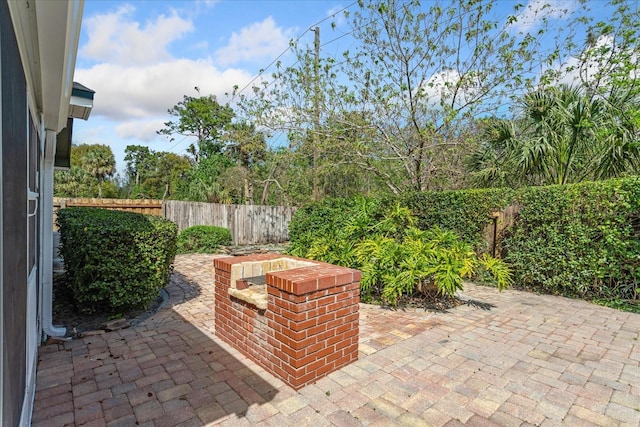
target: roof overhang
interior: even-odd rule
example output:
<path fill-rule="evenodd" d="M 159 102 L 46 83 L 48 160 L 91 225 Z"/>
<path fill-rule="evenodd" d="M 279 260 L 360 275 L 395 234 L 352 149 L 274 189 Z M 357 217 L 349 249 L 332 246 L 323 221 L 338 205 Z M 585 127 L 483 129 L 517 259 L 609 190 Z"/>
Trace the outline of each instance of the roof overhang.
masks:
<path fill-rule="evenodd" d="M 93 105 L 93 100 L 95 92 L 79 83 L 74 82 L 70 102 L 69 118 L 79 118 L 85 120 L 89 118 Z"/>
<path fill-rule="evenodd" d="M 78 47 L 83 7 L 84 2 L 80 0 L 68 1 L 9 1 L 8 5 L 15 31 L 32 102 L 42 115 L 44 127 L 57 133 L 66 127 L 69 114 L 74 71 Z"/>

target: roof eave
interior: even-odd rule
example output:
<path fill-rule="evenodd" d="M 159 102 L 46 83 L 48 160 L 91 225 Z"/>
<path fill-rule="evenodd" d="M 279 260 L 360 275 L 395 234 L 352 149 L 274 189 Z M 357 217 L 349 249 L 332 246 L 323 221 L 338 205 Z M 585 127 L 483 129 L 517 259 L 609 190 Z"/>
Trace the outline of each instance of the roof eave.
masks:
<path fill-rule="evenodd" d="M 79 40 L 83 6 L 83 0 L 59 1 L 25 2 L 8 2 L 22 60 L 31 93 L 32 101 L 42 115 L 45 128 L 58 132 L 66 126 L 70 103 L 75 65 Z"/>

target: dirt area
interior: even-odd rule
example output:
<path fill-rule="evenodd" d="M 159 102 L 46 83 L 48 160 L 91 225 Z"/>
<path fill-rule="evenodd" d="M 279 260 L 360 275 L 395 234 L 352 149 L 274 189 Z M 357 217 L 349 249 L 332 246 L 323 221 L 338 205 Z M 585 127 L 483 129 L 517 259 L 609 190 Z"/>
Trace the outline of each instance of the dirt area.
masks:
<path fill-rule="evenodd" d="M 64 326 L 67 330 L 66 337 L 71 337 L 78 338 L 90 331 L 105 331 L 125 328 L 135 324 L 152 314 L 161 306 L 163 299 L 160 294 L 145 310 L 138 309 L 110 315 L 95 313 L 88 313 L 77 310 L 72 297 L 69 293 L 63 291 L 65 278 L 63 273 L 54 275 L 53 294 L 53 324 L 57 326 Z"/>
<path fill-rule="evenodd" d="M 419 310 L 437 312 L 445 312 L 448 310 L 464 304 L 467 304 L 468 302 L 457 297 L 451 298 L 438 295 L 431 295 L 427 296 L 417 293 L 410 297 L 401 297 L 396 306 L 390 306 L 385 304 L 379 299 L 375 298 L 367 299 L 363 299 L 362 302 L 375 305 L 380 305 L 385 308 L 392 310 Z"/>

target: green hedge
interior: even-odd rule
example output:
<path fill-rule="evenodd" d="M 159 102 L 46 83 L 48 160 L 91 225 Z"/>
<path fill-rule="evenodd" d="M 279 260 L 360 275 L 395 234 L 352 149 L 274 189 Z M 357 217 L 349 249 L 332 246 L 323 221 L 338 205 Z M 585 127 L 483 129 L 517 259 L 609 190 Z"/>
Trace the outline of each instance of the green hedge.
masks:
<path fill-rule="evenodd" d="M 640 194 L 640 177 L 631 177 L 622 179 L 561 186 L 535 187 L 520 189 L 495 189 L 428 192 L 402 195 L 396 199 L 418 218 L 418 227 L 424 231 L 436 227 L 455 232 L 462 240 L 475 246 L 477 253 L 488 249 L 483 241 L 482 231 L 491 221 L 491 213 L 513 204 L 519 204 L 521 209 L 514 226 L 508 230 L 502 243 L 503 253 L 514 274 L 514 285 L 534 291 L 588 299 L 619 307 L 640 311 Z M 358 199 L 324 201 L 297 211 L 290 226 L 290 253 L 301 254 L 312 245 L 314 235 L 337 236 L 336 232 L 358 208 Z M 389 204 L 389 200 L 378 202 L 369 200 L 365 204 L 373 216 L 379 215 L 382 209 Z"/>
<path fill-rule="evenodd" d="M 229 245 L 232 241 L 232 237 L 230 231 L 226 228 L 215 226 L 209 226 L 201 225 L 187 228 L 181 231 L 177 240 L 177 249 L 178 253 L 212 253 L 217 251 L 221 245 Z"/>
<path fill-rule="evenodd" d="M 514 267 L 516 284 L 531 290 L 567 296 L 606 301 L 614 305 L 639 300 L 640 282 L 640 178 L 628 178 L 562 186 L 536 187 L 524 189 L 518 194 L 517 201 L 522 206 L 515 225 L 508 233 L 503 243 L 506 254 L 505 260 Z"/>
<path fill-rule="evenodd" d="M 290 241 L 287 253 L 297 256 L 304 256 L 315 241 L 318 236 L 335 236 L 337 232 L 347 220 L 349 215 L 356 207 L 356 198 L 347 199 L 337 198 L 329 198 L 315 203 L 309 206 L 297 209 L 294 213 L 291 221 L 289 225 L 289 237 Z"/>
<path fill-rule="evenodd" d="M 160 290 L 168 281 L 176 250 L 177 226 L 172 222 L 159 217 L 126 212 L 92 208 L 68 208 L 59 210 L 57 222 L 60 231 L 61 253 L 67 275 L 67 284 L 79 310 L 93 312 L 117 313 L 127 309 L 144 308 L 158 296 Z"/>
<path fill-rule="evenodd" d="M 483 252 L 487 249 L 482 238 L 482 232 L 487 225 L 491 224 L 491 213 L 505 208 L 514 200 L 515 190 L 502 188 L 500 189 L 478 189 L 454 191 L 438 191 L 408 194 L 400 197 L 401 203 L 410 208 L 413 214 L 418 217 L 418 226 L 424 230 L 437 226 L 443 229 L 455 232 L 462 240 L 475 246 L 477 252 Z"/>

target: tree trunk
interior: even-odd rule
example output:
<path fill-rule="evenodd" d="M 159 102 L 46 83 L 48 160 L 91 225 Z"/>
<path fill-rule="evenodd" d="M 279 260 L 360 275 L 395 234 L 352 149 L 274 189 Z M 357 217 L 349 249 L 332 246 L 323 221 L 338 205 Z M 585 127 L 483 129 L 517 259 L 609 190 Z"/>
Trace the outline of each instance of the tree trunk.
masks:
<path fill-rule="evenodd" d="M 249 205 L 253 203 L 253 191 L 252 186 L 248 177 L 244 177 L 244 188 L 245 200 L 245 204 Z"/>
<path fill-rule="evenodd" d="M 162 197 L 162 201 L 164 201 L 168 194 L 169 190 L 169 182 L 166 182 L 165 185 L 165 189 Z"/>

